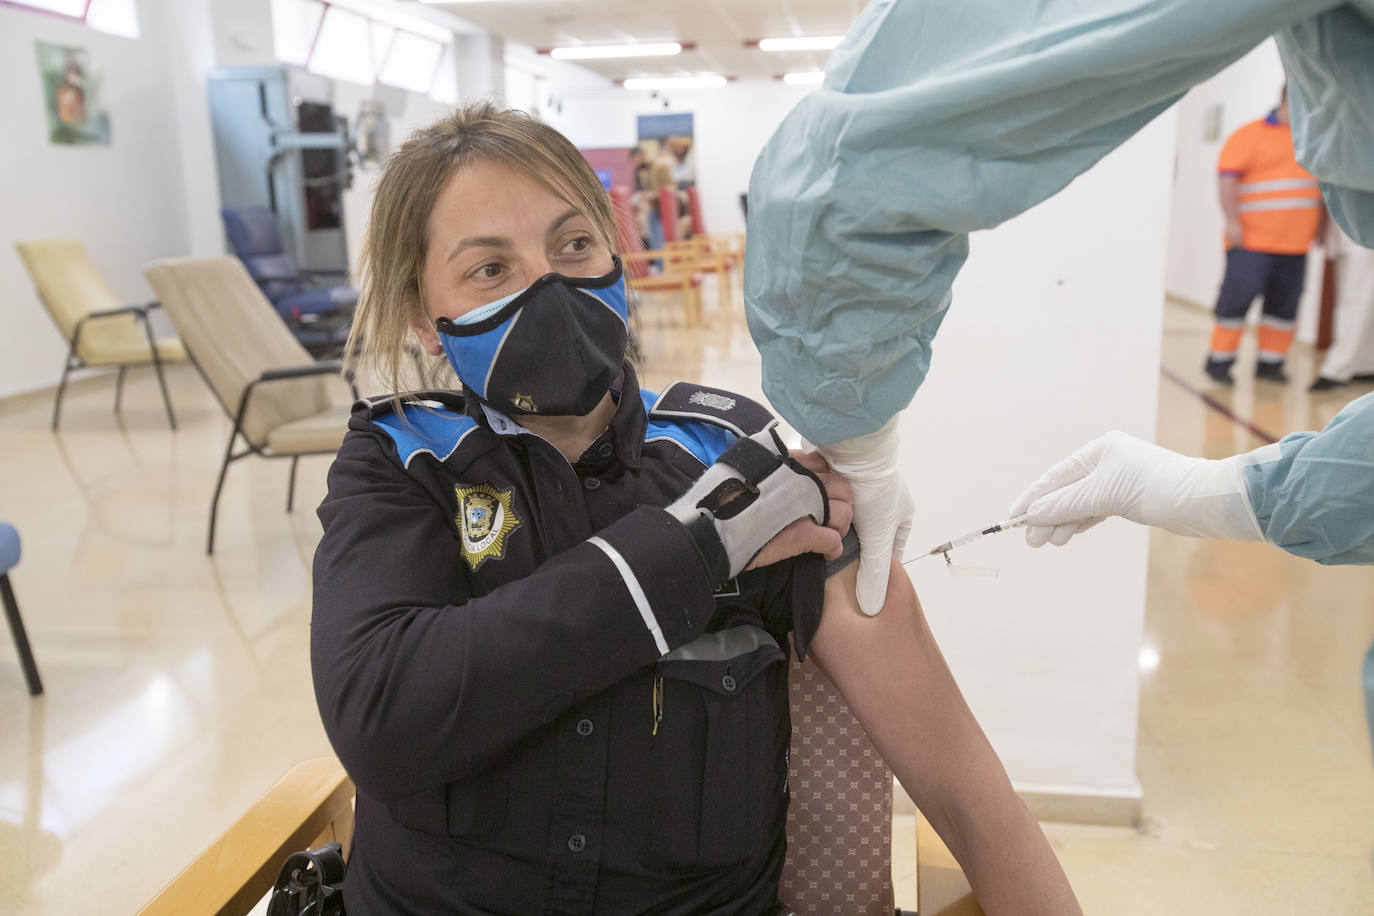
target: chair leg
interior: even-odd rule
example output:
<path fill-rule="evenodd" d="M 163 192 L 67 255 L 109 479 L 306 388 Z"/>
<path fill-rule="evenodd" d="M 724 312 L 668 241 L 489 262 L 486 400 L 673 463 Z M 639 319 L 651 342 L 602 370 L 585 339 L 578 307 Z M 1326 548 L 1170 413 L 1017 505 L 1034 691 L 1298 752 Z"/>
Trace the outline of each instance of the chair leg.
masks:
<path fill-rule="evenodd" d="M 287 513 L 291 513 L 293 507 L 294 491 L 296 477 L 296 473 L 299 456 L 293 456 L 291 463 L 286 508 Z"/>
<path fill-rule="evenodd" d="M 142 314 L 143 324 L 148 341 L 153 364 L 161 390 L 169 421 L 170 426 L 173 431 L 177 430 L 177 425 L 164 376 L 162 365 L 155 341 L 152 332 L 150 320 L 147 315 Z"/>
<path fill-rule="evenodd" d="M 118 370 L 115 389 L 115 399 L 114 410 L 117 415 L 121 413 L 122 391 L 124 381 L 127 367 L 121 365 Z"/>
<path fill-rule="evenodd" d="M 209 520 L 207 544 L 207 555 L 212 555 L 215 537 L 217 510 L 218 501 L 220 497 L 228 466 L 232 459 L 232 449 L 238 434 L 237 426 L 231 432 L 226 448 L 224 459 L 218 477 L 211 504 Z"/>
<path fill-rule="evenodd" d="M 61 405 L 70 372 L 72 368 L 73 356 L 75 352 L 74 344 L 66 359 L 56 395 L 51 428 L 53 432 L 57 431 L 59 422 Z"/>
<path fill-rule="evenodd" d="M 0 601 L 4 606 L 7 619 L 23 669 L 30 696 L 40 696 L 43 692 L 43 687 L 20 614 L 16 599 L 7 574 L 0 576 Z"/>

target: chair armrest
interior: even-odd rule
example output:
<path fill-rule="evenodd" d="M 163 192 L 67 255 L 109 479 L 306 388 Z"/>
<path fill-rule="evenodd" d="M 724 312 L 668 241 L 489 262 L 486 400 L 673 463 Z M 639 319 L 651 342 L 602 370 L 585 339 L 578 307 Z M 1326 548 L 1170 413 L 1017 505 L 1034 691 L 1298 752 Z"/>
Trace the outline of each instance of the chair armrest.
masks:
<path fill-rule="evenodd" d="M 130 314 L 141 316 L 145 316 L 149 305 L 130 305 L 117 308 L 90 312 L 82 316 L 78 323 L 93 319 L 112 317 Z"/>
<path fill-rule="evenodd" d="M 917 812 L 916 825 L 918 914 L 925 916 L 983 916 L 983 911 L 976 900 L 965 875 L 951 853 L 923 815 Z"/>
<path fill-rule="evenodd" d="M 313 270 L 298 269 L 298 275 L 302 278 L 310 281 L 314 281 L 320 278 L 335 277 L 347 280 L 349 275 L 348 271 L 336 269 L 332 270 Z"/>
<path fill-rule="evenodd" d="M 329 757 L 308 760 L 293 768 L 148 903 L 139 912 L 139 916 L 171 916 L 175 914 L 219 914 L 223 916 L 245 916 L 270 889 L 285 858 L 293 852 L 335 839 L 346 846 L 351 835 L 354 788 L 338 760 Z"/>
<path fill-rule="evenodd" d="M 83 329 L 87 322 L 93 319 L 97 319 L 127 315 L 132 315 L 144 322 L 144 326 L 151 346 L 153 345 L 151 325 L 149 321 L 148 312 L 152 307 L 161 306 L 157 301 L 143 305 L 132 305 L 111 309 L 89 312 L 78 319 L 73 329 L 71 344 L 71 353 L 76 354 Z"/>
<path fill-rule="evenodd" d="M 300 378 L 321 375 L 337 375 L 341 373 L 342 367 L 341 361 L 337 359 L 326 359 L 307 365 L 267 370 L 262 373 L 256 382 L 266 382 L 279 380 Z"/>

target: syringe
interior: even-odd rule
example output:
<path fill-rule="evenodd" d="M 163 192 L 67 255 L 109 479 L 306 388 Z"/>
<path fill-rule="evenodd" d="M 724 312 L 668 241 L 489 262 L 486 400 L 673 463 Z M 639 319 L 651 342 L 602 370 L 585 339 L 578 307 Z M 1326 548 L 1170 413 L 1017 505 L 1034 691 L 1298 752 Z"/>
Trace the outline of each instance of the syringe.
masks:
<path fill-rule="evenodd" d="M 1025 514 L 1013 518 L 950 540 L 934 548 L 923 556 L 931 556 L 939 554 L 948 554 L 952 549 L 973 543 L 987 536 L 1003 531 L 1023 526 L 1028 518 Z"/>

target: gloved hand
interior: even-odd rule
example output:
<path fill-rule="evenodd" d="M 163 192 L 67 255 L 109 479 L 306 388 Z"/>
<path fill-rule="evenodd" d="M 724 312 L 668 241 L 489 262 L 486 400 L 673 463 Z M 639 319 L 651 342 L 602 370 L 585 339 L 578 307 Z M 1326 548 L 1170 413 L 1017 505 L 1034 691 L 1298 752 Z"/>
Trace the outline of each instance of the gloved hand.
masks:
<path fill-rule="evenodd" d="M 760 433 L 734 442 L 683 496 L 667 507 L 667 511 L 684 524 L 706 563 L 713 585 L 718 585 L 739 574 L 768 541 L 793 522 L 808 515 L 820 526 L 829 522 L 827 496 L 818 476 L 793 459 L 772 425 Z"/>
<path fill-rule="evenodd" d="M 1252 540 L 1263 539 L 1243 482 L 1244 454 L 1216 461 L 1184 456 L 1115 430 L 1092 441 L 1047 471 L 1016 500 L 1010 511 L 1011 516 L 1028 515 L 1026 542 L 1036 548 L 1048 542 L 1062 546 L 1073 536 L 1114 515 L 1188 536 Z"/>
<path fill-rule="evenodd" d="M 897 466 L 899 444 L 898 417 L 894 416 L 880 429 L 872 433 L 828 445 L 819 446 L 819 450 L 834 471 L 846 477 L 853 486 L 853 523 L 860 541 L 860 563 L 857 576 L 857 599 L 862 612 L 871 616 L 879 613 L 884 602 L 892 553 L 903 551 L 910 529 L 914 503 Z"/>

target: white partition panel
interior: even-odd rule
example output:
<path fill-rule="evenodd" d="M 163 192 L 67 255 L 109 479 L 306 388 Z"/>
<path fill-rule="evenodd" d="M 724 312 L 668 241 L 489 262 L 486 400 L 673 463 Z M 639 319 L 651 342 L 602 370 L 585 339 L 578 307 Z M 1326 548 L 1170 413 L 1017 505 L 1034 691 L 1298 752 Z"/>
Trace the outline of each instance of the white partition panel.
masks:
<path fill-rule="evenodd" d="M 907 557 L 913 557 L 950 537 L 1001 520 L 1018 492 L 1058 459 L 1102 432 L 1116 427 L 1150 440 L 1155 428 L 1165 255 L 1175 123 L 1170 111 L 1056 197 L 1017 219 L 973 238 L 971 259 L 956 285 L 954 303 L 936 342 L 932 372 L 904 417 L 903 467 L 919 506 Z M 920 559 L 909 566 L 936 635 L 975 712 L 1021 790 L 1123 799 L 1139 798 L 1134 763 L 1138 704 L 1137 663 L 1144 611 L 1147 531 L 1117 519 L 1062 547 L 1031 550 L 1020 531 L 999 535 L 953 553 L 958 563 L 999 568 L 999 578 L 952 577 L 939 558 Z"/>

